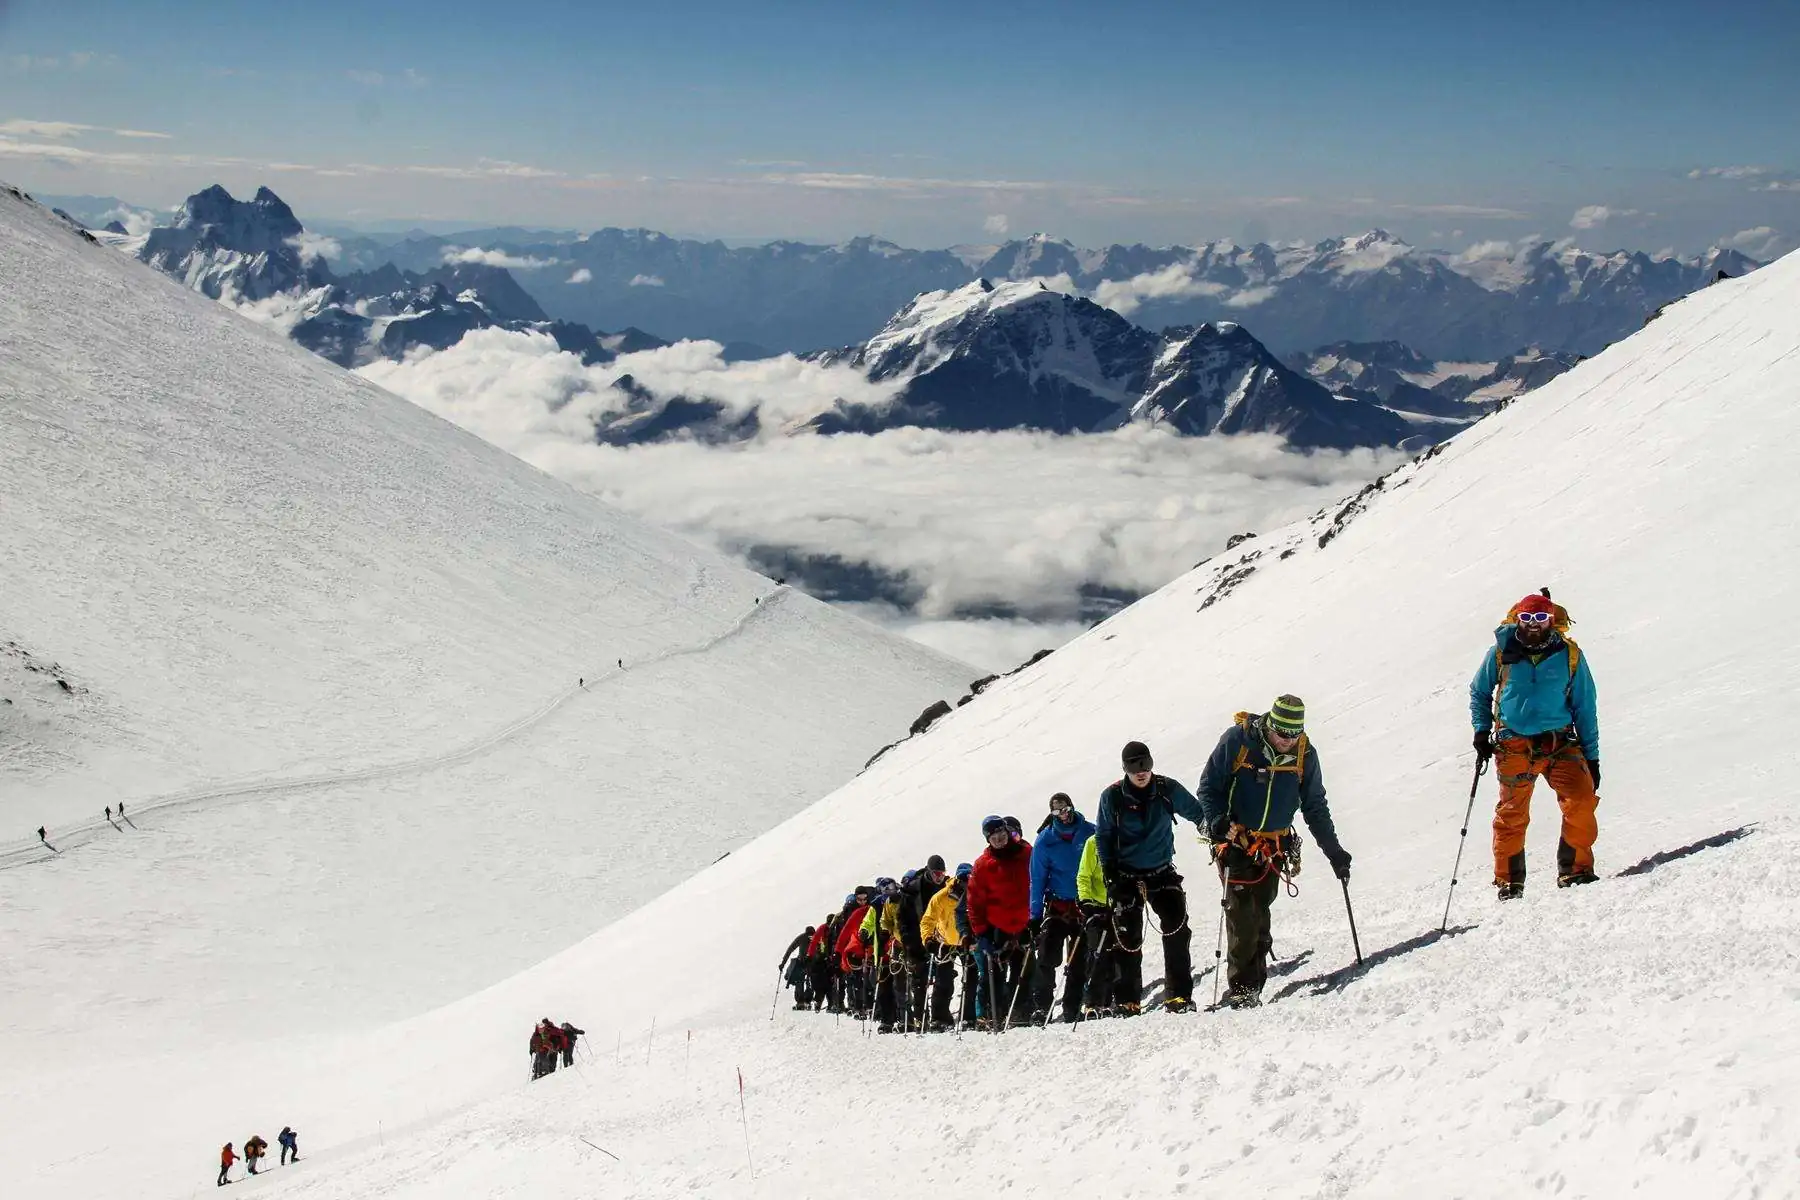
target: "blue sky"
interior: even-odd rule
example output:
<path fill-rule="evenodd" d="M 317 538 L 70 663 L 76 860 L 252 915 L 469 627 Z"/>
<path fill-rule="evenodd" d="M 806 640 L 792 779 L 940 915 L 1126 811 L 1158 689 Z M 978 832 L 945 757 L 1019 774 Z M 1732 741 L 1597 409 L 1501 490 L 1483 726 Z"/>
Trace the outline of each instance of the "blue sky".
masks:
<path fill-rule="evenodd" d="M 705 3 L 246 3 L 0 2 L 0 176 L 46 193 L 103 193 L 161 206 L 216 180 L 241 193 L 267 182 L 311 219 L 441 219 L 571 226 L 644 225 L 682 233 L 834 239 L 868 231 L 920 246 L 984 240 L 1041 229 L 1088 243 L 1317 236 L 1383 225 L 1422 244 L 1576 234 L 1586 245 L 1689 249 L 1761 229 L 1790 245 L 1800 230 L 1800 4 L 1641 2 L 1481 5 L 1265 0 L 1256 4 L 917 2 L 906 5 Z"/>

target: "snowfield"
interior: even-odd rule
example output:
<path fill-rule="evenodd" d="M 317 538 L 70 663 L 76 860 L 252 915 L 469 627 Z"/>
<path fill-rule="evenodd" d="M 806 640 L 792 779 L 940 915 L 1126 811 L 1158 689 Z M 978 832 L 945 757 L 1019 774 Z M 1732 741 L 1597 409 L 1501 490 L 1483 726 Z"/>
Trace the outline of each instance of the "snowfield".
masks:
<path fill-rule="evenodd" d="M 937 699 L 962 695 L 976 671 L 799 595 L 618 512 L 77 233 L 9 192 L 0 192 L 0 771 L 0 1087 L 30 1099 L 43 1068 L 87 1070 L 125 1054 L 186 1052 L 231 1041 L 369 1029 L 465 995 L 568 946 L 830 791 Z M 8 1154 L 0 1178 L 30 1177 L 35 1155 Z M 111 825 L 102 810 L 124 802 L 133 825 Z M 38 845 L 40 823 L 60 857 Z"/>
<path fill-rule="evenodd" d="M 378 1027 L 328 1034 L 284 1029 L 295 1008 L 279 969 L 264 979 L 269 1025 L 161 1054 L 127 1039 L 0 1059 L 0 1157 L 21 1196 L 205 1194 L 221 1143 L 294 1125 L 307 1160 L 252 1186 L 287 1197 L 828 1197 L 931 1192 L 1036 1196 L 1784 1197 L 1800 1193 L 1800 825 L 1789 810 L 1787 729 L 1800 650 L 1792 631 L 1800 533 L 1792 448 L 1800 436 L 1800 255 L 1673 304 L 1650 326 L 1315 519 L 1240 544 L 981 696 L 806 810 L 562 953 L 450 1004 Z M 1013 811 L 1033 825 L 1051 791 L 1068 790 L 1090 816 L 1128 738 L 1146 739 L 1163 771 L 1190 783 L 1230 716 L 1288 690 L 1303 696 L 1343 844 L 1356 855 L 1352 890 L 1366 966 L 1354 969 L 1342 893 L 1316 854 L 1273 916 L 1278 967 L 1264 1009 L 931 1038 L 868 1037 L 851 1021 L 771 1007 L 778 955 L 855 884 L 923 862 L 974 858 L 983 813 Z M 1486 884 L 1492 776 L 1483 781 L 1446 933 L 1438 933 L 1471 779 L 1467 685 L 1509 603 L 1545 583 L 1570 608 L 1600 691 L 1604 778 L 1597 885 L 1554 889 L 1555 803 L 1540 786 L 1526 898 L 1499 908 Z M 90 854 L 91 888 L 62 890 L 46 868 L 5 886 L 38 922 L 105 922 L 102 890 L 139 881 Z M 544 1014 L 588 1030 L 580 1066 L 529 1084 L 525 1037 Z M 1177 863 L 1187 876 L 1197 971 L 1211 965 L 1218 891 L 1186 826 Z M 338 863 L 339 879 L 379 913 L 399 888 L 372 863 Z M 505 856 L 529 831 L 500 826 L 479 850 Z M 82 969 L 108 972 L 131 950 L 83 951 Z M 295 815 L 268 810 L 266 836 L 282 837 Z"/>

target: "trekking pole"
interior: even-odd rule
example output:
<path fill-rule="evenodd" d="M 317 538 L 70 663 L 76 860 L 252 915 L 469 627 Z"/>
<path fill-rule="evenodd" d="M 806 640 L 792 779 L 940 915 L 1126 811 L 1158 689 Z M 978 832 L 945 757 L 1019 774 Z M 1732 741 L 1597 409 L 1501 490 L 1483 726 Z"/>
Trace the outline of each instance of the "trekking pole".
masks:
<path fill-rule="evenodd" d="M 1020 993 L 1029 982 L 1035 955 L 1035 941 L 1028 943 L 1023 966 L 1014 984 L 1012 997 L 1007 1010 L 1003 1028 L 1009 1028 L 1014 1014 Z"/>
<path fill-rule="evenodd" d="M 1220 913 L 1217 942 L 1215 950 L 1215 965 L 1214 972 L 1215 980 L 1213 1006 L 1218 1006 L 1221 981 L 1223 972 L 1222 953 L 1226 914 L 1228 906 L 1228 885 L 1225 872 L 1220 870 L 1221 890 Z"/>
<path fill-rule="evenodd" d="M 1364 961 L 1362 956 L 1349 894 L 1347 880 L 1340 880 L 1342 886 L 1356 957 L 1356 965 L 1361 966 Z"/>
<path fill-rule="evenodd" d="M 782 969 L 778 965 L 777 972 L 777 980 L 774 995 L 771 1006 L 770 1022 L 774 1021 L 782 987 Z"/>
<path fill-rule="evenodd" d="M 1466 842 L 1466 837 L 1480 780 L 1486 769 L 1489 759 L 1478 756 L 1467 807 L 1459 836 L 1459 843 L 1443 917 L 1440 927 L 1440 933 L 1446 932 L 1449 914 L 1455 886 L 1457 885 L 1461 859 Z"/>

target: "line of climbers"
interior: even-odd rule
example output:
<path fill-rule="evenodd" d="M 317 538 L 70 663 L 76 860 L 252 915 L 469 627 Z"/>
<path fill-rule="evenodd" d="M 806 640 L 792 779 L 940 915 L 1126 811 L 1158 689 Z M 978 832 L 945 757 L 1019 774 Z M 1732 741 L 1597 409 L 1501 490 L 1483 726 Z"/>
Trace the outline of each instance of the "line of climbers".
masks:
<path fill-rule="evenodd" d="M 1319 756 L 1305 732 L 1305 704 L 1283 694 L 1262 714 L 1240 712 L 1215 745 L 1194 793 L 1158 772 L 1146 744 L 1132 741 L 1121 752 L 1122 777 L 1103 790 L 1091 824 L 1060 791 L 1030 844 L 1017 817 L 988 816 L 980 827 L 986 845 L 978 859 L 949 874 L 939 854 L 898 880 L 885 876 L 845 897 L 840 909 L 792 940 L 778 967 L 796 993 L 795 1008 L 873 1015 L 881 1032 L 1038 1024 L 1141 1013 L 1145 908 L 1150 910 L 1164 949 L 1163 1008 L 1179 1012 L 1193 1009 L 1190 921 L 1183 878 L 1173 865 L 1175 817 L 1191 821 L 1205 836 L 1221 880 L 1228 984 L 1224 1004 L 1241 1009 L 1260 1005 L 1272 948 L 1270 909 L 1284 883 L 1296 895 L 1302 842 L 1293 825 L 1301 814 L 1336 877 L 1347 885 L 1353 856 L 1341 846 L 1329 808 Z M 1494 884 L 1502 901 L 1522 896 L 1526 871 L 1524 842 L 1535 779 L 1546 776 L 1562 808 L 1558 887 L 1593 882 L 1600 769 L 1596 690 L 1587 661 L 1567 633 L 1572 619 L 1544 590 L 1513 605 L 1470 685 L 1477 774 L 1497 755 L 1500 793 L 1493 825 Z M 1064 975 L 1059 1007 L 1055 993 L 1058 968 Z"/>
<path fill-rule="evenodd" d="M 243 1143 L 242 1158 L 246 1167 L 247 1177 L 259 1174 L 258 1164 L 266 1154 L 268 1143 L 256 1134 Z M 277 1137 L 281 1148 L 280 1165 L 286 1166 L 290 1161 L 298 1162 L 297 1133 L 289 1127 L 284 1126 Z M 235 1182 L 228 1177 L 228 1173 L 239 1157 L 229 1141 L 222 1147 L 217 1185 L 222 1186 Z"/>

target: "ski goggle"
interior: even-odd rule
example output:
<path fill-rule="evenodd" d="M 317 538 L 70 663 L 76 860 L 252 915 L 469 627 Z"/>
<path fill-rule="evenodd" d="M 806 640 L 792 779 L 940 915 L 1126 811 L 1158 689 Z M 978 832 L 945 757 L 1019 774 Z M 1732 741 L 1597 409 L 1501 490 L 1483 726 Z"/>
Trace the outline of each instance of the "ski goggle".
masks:
<path fill-rule="evenodd" d="M 1051 806 L 1051 811 L 1060 814 L 1071 813 L 1075 810 L 1072 801 L 1056 801 Z"/>
<path fill-rule="evenodd" d="M 1517 613 L 1517 622 L 1521 625 L 1539 626 L 1550 624 L 1553 614 L 1548 612 L 1538 612 L 1528 611 Z"/>

